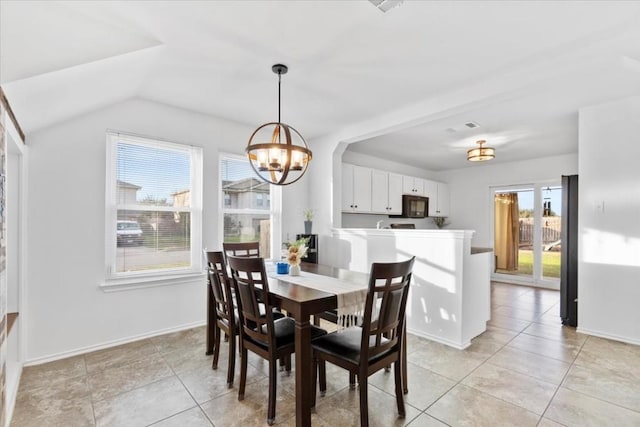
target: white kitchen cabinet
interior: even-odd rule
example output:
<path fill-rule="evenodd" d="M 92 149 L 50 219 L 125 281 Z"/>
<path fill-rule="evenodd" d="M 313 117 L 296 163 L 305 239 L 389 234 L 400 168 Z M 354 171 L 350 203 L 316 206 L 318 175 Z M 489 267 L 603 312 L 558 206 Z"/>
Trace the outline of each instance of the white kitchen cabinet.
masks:
<path fill-rule="evenodd" d="M 438 183 L 438 187 L 437 198 L 438 201 L 436 215 L 445 217 L 449 216 L 450 212 L 450 193 L 448 184 L 442 183 Z"/>
<path fill-rule="evenodd" d="M 445 217 L 449 216 L 450 210 L 449 211 L 450 197 L 448 184 L 436 182 L 431 182 L 434 184 L 431 189 L 431 193 L 429 196 L 429 206 L 428 211 L 430 217 Z"/>
<path fill-rule="evenodd" d="M 376 170 L 372 170 L 372 186 L 371 209 L 372 213 L 387 214 L 401 214 L 402 210 L 402 201 L 403 179 L 401 175 Z"/>
<path fill-rule="evenodd" d="M 389 173 L 388 180 L 388 184 L 389 193 L 388 198 L 389 208 L 389 214 L 400 215 L 402 211 L 403 177 L 400 175 Z"/>
<path fill-rule="evenodd" d="M 431 209 L 432 209 L 431 205 L 435 203 L 435 199 L 437 198 L 437 182 L 428 180 L 424 180 L 424 196 L 429 198 L 429 214 L 431 213 Z"/>
<path fill-rule="evenodd" d="M 405 176 L 403 176 L 403 194 L 407 194 L 419 196 L 424 196 L 424 184 L 425 180 L 421 178 Z"/>
<path fill-rule="evenodd" d="M 347 164 L 342 164 L 342 212 L 358 212 L 360 213 L 371 212 L 372 182 L 372 170 L 368 168 Z"/>

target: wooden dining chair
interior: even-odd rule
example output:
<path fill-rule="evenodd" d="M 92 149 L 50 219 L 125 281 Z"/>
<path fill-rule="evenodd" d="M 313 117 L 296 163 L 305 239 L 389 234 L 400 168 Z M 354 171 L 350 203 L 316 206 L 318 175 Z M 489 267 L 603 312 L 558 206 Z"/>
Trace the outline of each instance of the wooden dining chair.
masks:
<path fill-rule="evenodd" d="M 232 387 L 234 378 L 236 346 L 235 337 L 239 335 L 239 319 L 235 303 L 234 293 L 228 272 L 225 258 L 222 251 L 205 252 L 208 268 L 208 282 L 211 289 L 212 303 L 213 318 L 211 319 L 213 332 L 213 354 L 212 369 L 217 369 L 219 357 L 222 331 L 225 336 L 225 342 L 229 341 L 227 386 Z M 290 359 L 282 359 L 281 365 L 286 366 L 287 370 L 291 370 Z M 259 307 L 260 315 L 264 317 L 266 313 L 265 305 L 261 303 Z M 274 311 L 273 315 L 275 320 L 284 317 L 281 312 Z"/>
<path fill-rule="evenodd" d="M 223 250 L 226 256 L 249 257 L 260 257 L 259 242 L 258 241 L 254 242 L 245 242 L 235 243 L 227 242 L 223 243 Z"/>
<path fill-rule="evenodd" d="M 407 354 L 406 329 L 403 332 L 403 344 L 401 354 L 402 380 L 403 390 L 404 394 L 408 394 L 407 367 Z M 339 318 L 337 309 L 328 310 L 318 314 L 314 315 L 314 326 L 320 326 L 320 319 L 336 324 L 342 323 L 340 318 Z M 350 322 L 357 326 L 358 319 L 353 316 L 344 322 L 346 327 L 351 326 Z M 350 372 L 349 379 L 349 384 L 350 388 L 355 388 L 355 374 Z M 385 372 L 390 370 L 389 365 L 385 368 Z"/>
<path fill-rule="evenodd" d="M 362 427 L 368 426 L 368 377 L 379 370 L 394 364 L 395 390 L 399 416 L 404 418 L 405 412 L 402 384 L 402 352 L 405 311 L 415 256 L 406 261 L 393 263 L 372 263 L 362 326 L 353 326 L 340 331 L 316 338 L 312 342 L 314 357 L 314 368 L 317 372 L 318 364 L 327 361 L 348 370 L 351 376 L 356 375 L 359 381 L 360 405 L 360 418 Z M 322 367 L 320 373 L 320 390 L 322 395 L 326 390 L 326 381 Z M 314 373 L 313 396 L 312 404 L 315 408 L 316 391 L 315 384 L 316 376 Z"/>
<path fill-rule="evenodd" d="M 214 303 L 215 316 L 214 321 L 213 354 L 212 369 L 217 369 L 220 350 L 222 332 L 224 332 L 229 344 L 228 359 L 227 386 L 231 388 L 234 380 L 235 364 L 235 357 L 236 353 L 235 348 L 236 342 L 235 338 L 238 334 L 237 319 L 236 311 L 234 307 L 233 298 L 229 281 L 222 279 L 217 269 L 209 267 L 208 272 L 209 283 L 212 288 Z M 224 260 L 222 252 L 216 252 L 214 256 L 219 256 L 223 259 L 220 264 L 224 265 Z"/>
<path fill-rule="evenodd" d="M 279 360 L 290 357 L 295 351 L 295 321 L 289 317 L 274 319 L 269 294 L 269 287 L 263 259 L 259 258 L 239 257 L 229 256 L 228 260 L 232 275 L 232 280 L 236 295 L 239 314 L 241 361 L 240 381 L 238 399 L 244 400 L 247 370 L 247 359 L 249 350 L 268 361 L 269 367 L 269 390 L 267 423 L 272 426 L 275 421 L 276 407 L 277 365 Z M 326 331 L 313 326 L 311 332 L 312 337 L 318 337 L 326 334 Z M 264 303 L 266 307 L 266 315 L 262 317 L 259 307 L 260 303 Z"/>

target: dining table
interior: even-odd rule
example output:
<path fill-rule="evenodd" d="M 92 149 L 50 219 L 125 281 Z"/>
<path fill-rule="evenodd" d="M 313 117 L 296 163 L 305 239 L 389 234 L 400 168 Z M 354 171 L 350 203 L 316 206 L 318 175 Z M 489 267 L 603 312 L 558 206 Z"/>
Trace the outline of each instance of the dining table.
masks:
<path fill-rule="evenodd" d="M 311 329 L 312 325 L 311 316 L 323 313 L 338 308 L 338 298 L 336 293 L 326 290 L 322 290 L 320 286 L 307 286 L 299 284 L 300 280 L 295 276 L 291 276 L 287 274 L 278 275 L 268 274 L 270 296 L 273 304 L 286 311 L 295 321 L 295 377 L 296 427 L 311 427 L 312 388 L 313 382 L 313 357 L 311 343 Z M 301 262 L 301 272 L 312 273 L 304 279 L 308 280 L 316 275 L 324 277 L 319 282 L 327 283 L 327 280 L 335 279 L 336 284 L 347 284 L 351 290 L 367 290 L 369 281 L 369 274 L 348 270 L 325 265 Z M 213 306 L 208 304 L 207 336 L 212 336 L 210 322 L 216 317 L 211 314 Z M 403 378 L 406 378 L 406 345 L 403 352 Z M 207 354 L 212 350 L 212 340 L 207 339 Z M 403 385 L 406 394 L 406 379 Z"/>
<path fill-rule="evenodd" d="M 296 427 L 306 427 L 311 426 L 312 387 L 313 381 L 313 357 L 311 343 L 311 315 L 318 314 L 337 308 L 338 302 L 336 294 L 305 286 L 295 283 L 296 276 L 281 275 L 276 278 L 269 276 L 269 290 L 275 305 L 279 306 L 295 319 L 295 349 Z M 301 262 L 301 271 L 336 279 L 342 282 L 349 282 L 366 290 L 368 284 L 368 274 L 361 273 L 319 264 Z"/>

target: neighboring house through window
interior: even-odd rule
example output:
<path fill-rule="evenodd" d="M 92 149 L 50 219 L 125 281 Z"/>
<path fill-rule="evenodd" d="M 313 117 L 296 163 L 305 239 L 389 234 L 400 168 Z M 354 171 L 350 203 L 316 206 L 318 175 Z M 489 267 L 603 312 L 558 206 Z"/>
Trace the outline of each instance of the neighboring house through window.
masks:
<path fill-rule="evenodd" d="M 187 273 L 197 273 L 201 272 L 202 148 L 114 132 L 107 132 L 107 163 L 106 205 L 107 279 L 130 276 Z"/>
<path fill-rule="evenodd" d="M 280 213 L 272 207 L 271 200 L 273 196 L 279 197 L 279 189 L 259 179 L 254 172 L 246 158 L 229 155 L 223 155 L 220 160 L 222 203 L 221 215 L 223 242 L 242 242 L 259 241 L 261 257 L 270 258 L 272 253 L 272 246 L 277 246 L 278 242 L 273 241 L 273 236 L 279 236 Z"/>

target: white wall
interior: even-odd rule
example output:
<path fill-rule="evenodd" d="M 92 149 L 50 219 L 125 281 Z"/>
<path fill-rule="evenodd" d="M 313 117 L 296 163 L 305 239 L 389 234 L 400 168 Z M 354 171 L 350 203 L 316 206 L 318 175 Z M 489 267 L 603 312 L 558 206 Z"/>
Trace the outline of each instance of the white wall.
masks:
<path fill-rule="evenodd" d="M 640 145 L 638 141 L 638 130 L 640 126 L 640 96 L 601 105 L 581 109 L 579 117 L 579 226 L 578 309 L 578 330 L 588 333 L 640 344 L 640 261 L 640 170 L 637 161 L 640 157 Z"/>
<path fill-rule="evenodd" d="M 318 258 L 320 263 L 334 265 L 336 253 L 333 249 L 331 234 L 331 229 L 334 225 L 335 218 L 340 218 L 340 207 L 339 198 L 336 205 L 336 195 L 333 185 L 341 180 L 341 172 L 342 152 L 345 144 L 339 144 L 335 138 L 314 140 L 310 142 L 310 147 L 313 153 L 313 159 L 308 172 L 308 197 L 313 203 L 313 207 L 316 211 L 313 223 L 313 232 L 318 234 Z"/>
<path fill-rule="evenodd" d="M 243 154 L 246 142 L 253 129 L 247 126 L 143 100 L 129 100 L 28 135 L 30 154 L 28 169 L 28 251 L 29 268 L 26 275 L 28 293 L 24 315 L 28 316 L 27 361 L 60 356 L 84 349 L 176 328 L 203 323 L 205 319 L 205 281 L 200 282 L 110 293 L 105 293 L 97 286 L 104 280 L 105 248 L 104 226 L 105 210 L 105 130 L 109 128 L 204 147 L 203 247 L 219 248 L 218 221 L 218 166 L 219 152 Z M 288 201 L 290 191 L 306 194 L 303 188 L 284 189 L 284 199 Z M 285 222 L 293 222 L 287 217 L 291 209 L 285 211 Z"/>
<path fill-rule="evenodd" d="M 303 212 L 307 209 L 313 209 L 316 213 L 318 210 L 318 201 L 313 197 L 309 197 L 309 170 L 316 167 L 316 163 L 315 152 L 309 167 L 310 168 L 300 180 L 293 184 L 282 187 L 283 192 L 282 203 L 282 241 L 291 241 L 295 240 L 297 234 L 304 234 L 304 222 L 305 220 Z M 317 234 L 316 220 L 314 217 L 312 229 L 312 233 Z"/>
<path fill-rule="evenodd" d="M 438 176 L 438 180 L 449 184 L 451 198 L 450 205 L 449 228 L 456 229 L 471 229 L 476 231 L 472 240 L 472 246 L 493 247 L 493 239 L 491 226 L 493 203 L 490 187 L 497 186 L 528 184 L 547 181 L 553 181 L 560 182 L 561 176 L 578 173 L 578 154 L 565 155 L 507 163 L 494 163 L 488 162 L 479 166 L 441 172 Z"/>

